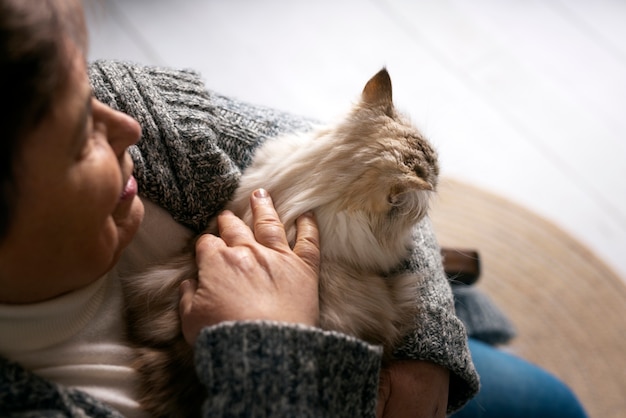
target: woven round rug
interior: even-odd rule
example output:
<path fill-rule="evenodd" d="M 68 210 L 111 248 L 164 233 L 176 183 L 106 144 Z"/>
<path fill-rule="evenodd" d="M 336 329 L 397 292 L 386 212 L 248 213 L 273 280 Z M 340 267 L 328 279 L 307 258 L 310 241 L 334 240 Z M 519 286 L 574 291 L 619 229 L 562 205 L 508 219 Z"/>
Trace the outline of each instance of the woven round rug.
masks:
<path fill-rule="evenodd" d="M 586 247 L 549 221 L 508 200 L 470 185 L 451 179 L 443 179 L 430 212 L 440 244 L 445 247 L 478 250 L 481 262 L 481 277 L 475 285 L 486 293 L 514 324 L 518 336 L 502 348 L 543 367 L 568 384 L 578 396 L 591 417 L 616 418 L 626 416 L 626 284 L 617 275 Z"/>

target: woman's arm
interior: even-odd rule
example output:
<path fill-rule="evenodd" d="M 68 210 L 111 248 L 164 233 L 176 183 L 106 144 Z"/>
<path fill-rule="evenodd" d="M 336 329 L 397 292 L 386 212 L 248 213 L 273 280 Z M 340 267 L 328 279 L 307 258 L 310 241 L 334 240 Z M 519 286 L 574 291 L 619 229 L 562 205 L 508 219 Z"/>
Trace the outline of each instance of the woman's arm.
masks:
<path fill-rule="evenodd" d="M 205 405 L 205 416 L 237 416 L 349 417 L 374 417 L 381 357 L 380 348 L 342 334 L 286 323 L 253 321 L 255 322 L 229 322 L 203 329 L 196 344 L 196 362 L 198 375 L 207 388 L 209 395 Z"/>
<path fill-rule="evenodd" d="M 411 255 L 402 266 L 402 270 L 407 270 L 422 276 L 418 300 L 418 313 L 413 331 L 406 336 L 403 344 L 396 350 L 395 355 L 398 359 L 427 361 L 442 366 L 450 372 L 449 377 L 448 412 L 458 409 L 477 393 L 479 386 L 479 379 L 471 359 L 464 326 L 455 313 L 451 289 L 444 272 L 439 248 L 429 218 L 424 218 L 414 232 L 414 244 Z"/>

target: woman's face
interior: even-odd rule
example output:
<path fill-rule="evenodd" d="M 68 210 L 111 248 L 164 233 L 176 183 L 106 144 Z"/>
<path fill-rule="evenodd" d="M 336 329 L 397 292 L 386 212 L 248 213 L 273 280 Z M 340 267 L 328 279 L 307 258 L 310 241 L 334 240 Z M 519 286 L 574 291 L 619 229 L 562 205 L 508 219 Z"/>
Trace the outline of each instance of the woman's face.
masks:
<path fill-rule="evenodd" d="M 137 186 L 132 176 L 133 166 L 127 148 L 139 139 L 141 133 L 139 124 L 130 117 L 114 110 L 93 98 L 83 54 L 75 49 L 67 86 L 57 98 L 51 113 L 24 141 L 21 156 L 16 165 L 16 204 L 8 234 L 0 245 L 0 303 L 27 303 L 45 300 L 82 287 L 94 281 L 110 269 L 135 233 L 143 217 L 143 206 L 137 195 Z"/>

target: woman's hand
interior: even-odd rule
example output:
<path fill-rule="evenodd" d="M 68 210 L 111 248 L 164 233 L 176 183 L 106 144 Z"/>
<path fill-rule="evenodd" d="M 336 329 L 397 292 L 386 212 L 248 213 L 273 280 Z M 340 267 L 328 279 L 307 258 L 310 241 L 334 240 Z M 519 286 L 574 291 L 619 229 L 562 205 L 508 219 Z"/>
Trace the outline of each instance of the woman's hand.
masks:
<path fill-rule="evenodd" d="M 413 360 L 403 360 L 401 361 L 394 361 L 389 365 L 381 370 L 377 411 L 377 418 L 389 417 L 400 418 L 444 418 L 446 414 L 449 388 L 449 371 L 443 367 L 430 362 Z"/>
<path fill-rule="evenodd" d="M 198 280 L 188 280 L 181 284 L 180 312 L 183 333 L 187 341 L 192 345 L 203 327 L 231 320 L 268 320 L 317 325 L 319 314 L 318 294 L 319 264 L 319 235 L 317 226 L 311 214 L 302 215 L 297 221 L 297 238 L 293 250 L 289 247 L 283 225 L 279 219 L 269 195 L 263 190 L 256 190 L 251 197 L 254 232 L 231 212 L 226 211 L 218 216 L 219 237 L 207 234 L 199 238 L 196 244 L 196 261 L 199 267 Z"/>

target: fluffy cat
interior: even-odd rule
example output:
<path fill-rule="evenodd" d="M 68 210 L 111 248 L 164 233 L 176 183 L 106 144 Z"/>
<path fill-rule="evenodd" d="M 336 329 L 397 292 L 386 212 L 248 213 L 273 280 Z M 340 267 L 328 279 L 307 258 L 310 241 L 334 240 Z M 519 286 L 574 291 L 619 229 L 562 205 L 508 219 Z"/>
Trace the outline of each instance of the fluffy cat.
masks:
<path fill-rule="evenodd" d="M 334 125 L 307 133 L 293 134 L 268 140 L 256 151 L 252 163 L 242 176 L 239 187 L 227 207 L 249 224 L 253 223 L 248 199 L 253 190 L 262 187 L 269 191 L 291 243 L 295 238 L 295 220 L 302 213 L 313 209 L 320 230 L 321 264 L 319 288 L 320 326 L 325 329 L 337 330 L 383 346 L 386 358 L 390 358 L 393 348 L 414 324 L 419 277 L 411 274 L 394 274 L 393 270 L 408 254 L 413 226 L 426 215 L 430 195 L 437 185 L 438 167 L 436 153 L 419 131 L 393 107 L 391 81 L 384 68 L 367 82 L 358 102 L 345 118 Z M 198 414 L 204 394 L 193 368 L 193 352 L 182 336 L 178 314 L 178 286 L 182 280 L 198 276 L 193 254 L 189 253 L 165 265 L 124 281 L 129 337 L 138 348 L 137 366 L 142 379 L 141 405 L 153 416 L 191 416 Z"/>

